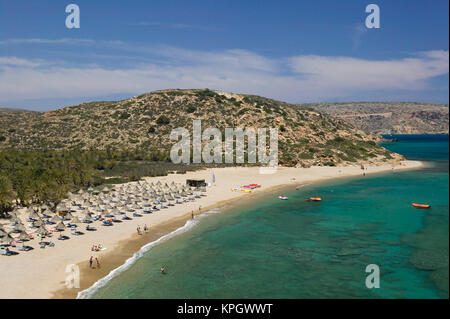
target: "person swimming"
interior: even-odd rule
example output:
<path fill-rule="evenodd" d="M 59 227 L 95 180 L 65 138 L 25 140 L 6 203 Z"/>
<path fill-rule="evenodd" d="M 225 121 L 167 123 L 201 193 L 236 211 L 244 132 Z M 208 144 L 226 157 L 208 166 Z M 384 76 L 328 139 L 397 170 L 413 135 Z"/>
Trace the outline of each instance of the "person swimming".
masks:
<path fill-rule="evenodd" d="M 160 270 L 162 274 L 165 274 L 166 267 L 164 266 L 162 266 Z"/>

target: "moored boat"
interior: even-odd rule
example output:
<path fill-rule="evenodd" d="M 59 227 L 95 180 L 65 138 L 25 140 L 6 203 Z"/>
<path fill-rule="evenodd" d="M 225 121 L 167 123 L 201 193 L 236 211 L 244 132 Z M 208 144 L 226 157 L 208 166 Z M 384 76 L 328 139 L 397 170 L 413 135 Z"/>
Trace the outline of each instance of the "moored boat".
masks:
<path fill-rule="evenodd" d="M 321 201 L 323 200 L 319 197 L 311 197 L 306 199 L 308 200 L 306 201 Z"/>
<path fill-rule="evenodd" d="M 288 200 L 288 197 L 286 196 L 280 195 L 278 198 L 282 200 Z"/>
<path fill-rule="evenodd" d="M 412 203 L 412 206 L 418 208 L 424 208 L 426 209 L 432 207 L 428 204 L 424 204 Z"/>

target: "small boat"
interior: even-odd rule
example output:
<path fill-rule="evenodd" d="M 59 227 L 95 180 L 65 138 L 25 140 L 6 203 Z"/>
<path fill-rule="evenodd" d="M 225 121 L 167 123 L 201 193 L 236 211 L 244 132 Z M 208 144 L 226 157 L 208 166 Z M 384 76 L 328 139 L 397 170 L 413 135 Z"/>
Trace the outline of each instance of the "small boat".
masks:
<path fill-rule="evenodd" d="M 278 198 L 282 200 L 288 200 L 288 197 L 286 196 L 280 195 Z"/>
<path fill-rule="evenodd" d="M 422 204 L 412 203 L 412 206 L 418 208 L 423 208 L 427 209 L 431 207 L 430 205 L 426 204 Z"/>
<path fill-rule="evenodd" d="M 306 201 L 321 201 L 323 200 L 319 197 L 311 197 L 306 199 L 308 200 Z"/>
<path fill-rule="evenodd" d="M 260 188 L 262 186 L 258 184 L 249 184 L 248 185 L 244 185 L 241 187 L 245 188 L 250 189 Z"/>
<path fill-rule="evenodd" d="M 241 188 L 233 188 L 230 190 L 237 192 L 251 193 L 252 191 L 253 190 Z"/>

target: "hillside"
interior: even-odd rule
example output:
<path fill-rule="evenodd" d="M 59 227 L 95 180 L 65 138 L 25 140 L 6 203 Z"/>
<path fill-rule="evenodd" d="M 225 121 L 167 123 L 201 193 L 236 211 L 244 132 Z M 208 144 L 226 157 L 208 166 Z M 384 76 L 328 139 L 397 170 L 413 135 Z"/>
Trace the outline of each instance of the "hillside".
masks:
<path fill-rule="evenodd" d="M 322 112 L 345 120 L 364 131 L 377 134 L 448 134 L 449 130 L 449 108 L 448 104 L 419 103 L 399 103 L 395 102 L 389 103 L 381 103 L 363 102 L 361 103 L 324 103 L 304 104 L 307 106 Z"/>
<path fill-rule="evenodd" d="M 0 148 L 13 148 L 38 150 L 48 148 L 57 150 L 78 148 L 85 149 L 143 149 L 152 152 L 163 152 L 168 159 L 168 152 L 173 144 L 169 138 L 172 128 L 185 127 L 192 133 L 192 119 L 202 119 L 202 129 L 209 127 L 225 128 L 246 127 L 264 128 L 277 127 L 279 131 L 279 163 L 286 165 L 334 165 L 338 163 L 350 163 L 389 160 L 396 155 L 377 145 L 378 136 L 365 134 L 348 123 L 305 107 L 277 101 L 257 96 L 233 94 L 205 89 L 206 90 L 160 90 L 121 101 L 103 102 L 92 102 L 42 113 L 21 111 L 0 113 Z"/>

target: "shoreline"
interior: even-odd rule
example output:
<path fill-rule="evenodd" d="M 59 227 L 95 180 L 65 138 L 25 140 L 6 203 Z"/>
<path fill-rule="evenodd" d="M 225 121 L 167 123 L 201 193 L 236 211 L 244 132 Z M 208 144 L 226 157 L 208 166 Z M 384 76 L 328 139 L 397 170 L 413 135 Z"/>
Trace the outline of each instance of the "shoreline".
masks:
<path fill-rule="evenodd" d="M 159 244 L 158 240 L 163 239 L 162 242 L 175 236 L 191 229 L 200 222 L 199 218 L 207 217 L 209 211 L 219 209 L 221 213 L 225 213 L 230 209 L 248 205 L 270 193 L 280 189 L 289 188 L 293 186 L 279 185 L 281 186 L 275 186 L 270 189 L 260 192 L 254 196 L 245 198 L 236 198 L 217 203 L 203 209 L 201 213 L 196 213 L 193 221 L 190 213 L 155 227 L 156 233 L 147 233 L 141 236 L 135 234 L 128 239 L 118 243 L 119 247 L 119 252 L 105 254 L 102 260 L 106 260 L 109 267 L 100 271 L 91 271 L 86 262 L 77 264 L 80 269 L 80 273 L 85 273 L 89 274 L 80 282 L 80 288 L 76 293 L 71 289 L 64 288 L 55 292 L 52 298 L 59 299 L 70 299 L 79 298 L 79 293 L 83 292 L 92 288 L 95 284 L 120 268 L 127 266 L 127 261 L 136 256 L 136 254 L 140 254 L 145 247 L 154 243 Z M 191 220 L 193 222 L 192 227 L 186 227 Z M 133 261 L 129 266 L 135 263 Z"/>
<path fill-rule="evenodd" d="M 232 207 L 244 206 L 260 198 L 279 191 L 288 191 L 299 185 L 327 182 L 337 179 L 349 178 L 362 176 L 360 166 L 335 167 L 291 168 L 280 168 L 276 175 L 262 175 L 257 172 L 258 168 L 226 168 L 214 169 L 216 179 L 222 183 L 222 179 L 228 181 L 222 185 L 209 187 L 206 198 L 150 215 L 151 216 L 159 214 L 165 218 L 153 218 L 154 223 L 150 223 L 149 232 L 140 236 L 134 233 L 133 227 L 127 227 L 128 232 L 123 232 L 118 236 L 111 235 L 108 230 L 102 231 L 103 238 L 96 238 L 93 242 L 107 243 L 108 251 L 93 254 L 89 251 L 87 246 L 83 249 L 78 246 L 71 249 L 78 254 L 58 258 L 56 250 L 50 257 L 47 248 L 41 259 L 46 257 L 50 259 L 46 261 L 38 260 L 41 263 L 53 265 L 53 269 L 56 273 L 45 276 L 40 280 L 34 275 L 18 271 L 31 266 L 22 264 L 16 272 L 17 267 L 11 267 L 9 272 L 13 278 L 6 286 L 14 287 L 13 279 L 25 275 L 34 285 L 33 290 L 26 287 L 4 296 L 0 292 L 0 298 L 45 298 L 72 299 L 77 297 L 78 293 L 91 287 L 100 280 L 123 265 L 145 246 L 157 242 L 162 238 L 185 226 L 191 218 L 191 211 L 195 211 L 196 216 L 203 215 L 208 211 L 218 208 L 225 212 Z M 364 172 L 368 175 L 392 171 L 418 169 L 423 166 L 424 162 L 414 161 L 403 161 L 389 164 L 367 166 Z M 69 275 L 65 271 L 67 264 L 77 264 L 80 270 L 80 288 L 65 288 L 65 278 Z M 241 181 L 260 183 L 264 187 L 250 194 L 230 192 L 230 180 L 237 180 L 234 186 L 243 185 Z M 145 178 L 150 181 L 172 179 L 182 180 L 189 178 L 201 176 L 207 180 L 213 168 L 180 175 L 170 175 L 165 177 Z M 88 263 L 89 255 L 98 256 L 101 264 L 101 269 L 89 269 Z M 13 261 L 18 261 L 20 256 L 6 257 Z M 33 261 L 31 254 L 22 258 Z M 196 209 L 200 203 L 202 207 L 200 214 Z M 167 214 L 172 209 L 173 213 Z M 1 272 L 3 262 L 0 266 Z"/>

